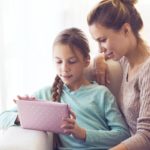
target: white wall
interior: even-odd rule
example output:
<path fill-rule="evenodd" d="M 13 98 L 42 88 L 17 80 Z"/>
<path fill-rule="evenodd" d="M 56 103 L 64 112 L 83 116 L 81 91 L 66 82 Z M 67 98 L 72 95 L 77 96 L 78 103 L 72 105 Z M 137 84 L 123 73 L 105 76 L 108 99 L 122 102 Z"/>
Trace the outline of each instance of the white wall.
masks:
<path fill-rule="evenodd" d="M 30 94 L 40 88 L 46 85 L 50 85 L 52 83 L 55 72 L 53 67 L 51 55 L 52 49 L 52 43 L 54 38 L 58 32 L 65 28 L 74 26 L 81 28 L 86 34 L 90 40 L 90 44 L 92 53 L 97 53 L 97 47 L 94 41 L 92 40 L 87 28 L 86 18 L 87 14 L 92 7 L 99 1 L 97 0 L 34 0 L 0 0 L 0 111 L 13 106 L 14 104 L 12 100 L 18 94 L 22 95 L 26 94 Z M 145 27 L 142 33 L 147 42 L 150 43 L 150 36 L 149 31 L 150 23 L 148 13 L 150 6 L 150 0 L 139 0 L 137 6 L 144 20 Z"/>
<path fill-rule="evenodd" d="M 50 85 L 52 83 L 55 73 L 52 62 L 51 53 L 52 55 L 52 43 L 56 34 L 65 28 L 74 26 L 82 28 L 89 35 L 86 19 L 87 12 L 91 5 L 97 1 L 94 0 L 85 1 L 81 0 L 22 0 L 0 0 L 0 111 L 13 106 L 14 104 L 12 100 L 18 95 L 31 94 L 38 89 L 46 85 Z"/>
<path fill-rule="evenodd" d="M 149 15 L 150 9 L 150 1 L 148 0 L 138 0 L 138 3 L 136 5 L 137 8 L 140 13 L 144 23 L 144 26 L 141 32 L 142 37 L 143 37 L 148 44 L 149 46 L 150 44 L 150 19 Z"/>

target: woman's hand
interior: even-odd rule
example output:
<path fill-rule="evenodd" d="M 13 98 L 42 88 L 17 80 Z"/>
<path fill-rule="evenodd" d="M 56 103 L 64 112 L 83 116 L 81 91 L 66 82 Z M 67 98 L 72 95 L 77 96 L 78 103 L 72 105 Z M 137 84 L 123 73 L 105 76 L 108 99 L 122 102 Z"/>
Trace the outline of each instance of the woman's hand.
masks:
<path fill-rule="evenodd" d="M 105 59 L 105 55 L 104 53 L 100 53 L 95 57 L 94 62 L 93 68 L 94 70 L 94 75 L 96 79 L 96 81 L 100 84 L 104 85 L 108 85 L 110 83 L 109 78 L 108 66 Z"/>
<path fill-rule="evenodd" d="M 68 134 L 72 134 L 75 138 L 82 140 L 84 140 L 85 142 L 86 137 L 86 133 L 85 129 L 79 127 L 77 123 L 76 122 L 76 117 L 74 113 L 75 112 L 70 111 L 72 110 L 70 109 L 69 108 L 70 118 L 65 118 L 63 119 L 63 123 L 61 127 L 62 128 L 64 129 L 64 133 Z"/>

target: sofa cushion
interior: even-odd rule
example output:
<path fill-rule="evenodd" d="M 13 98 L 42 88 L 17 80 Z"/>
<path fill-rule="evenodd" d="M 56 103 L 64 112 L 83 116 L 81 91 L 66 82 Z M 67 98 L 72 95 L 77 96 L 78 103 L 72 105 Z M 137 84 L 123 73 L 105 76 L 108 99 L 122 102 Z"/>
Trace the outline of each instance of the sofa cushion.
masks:
<path fill-rule="evenodd" d="M 6 130 L 1 131 L 0 146 L 0 150 L 52 150 L 52 135 L 53 134 L 40 131 L 31 130 L 23 129 L 22 128 L 17 126 L 12 126 L 14 127 L 11 127 Z"/>

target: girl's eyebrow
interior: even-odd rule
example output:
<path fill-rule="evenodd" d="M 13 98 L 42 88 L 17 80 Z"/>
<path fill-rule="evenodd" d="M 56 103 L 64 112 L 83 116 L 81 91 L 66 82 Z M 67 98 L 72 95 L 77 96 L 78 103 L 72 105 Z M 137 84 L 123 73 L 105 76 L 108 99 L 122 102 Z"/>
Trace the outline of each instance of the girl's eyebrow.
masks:
<path fill-rule="evenodd" d="M 56 57 L 53 58 L 57 59 L 62 59 L 60 58 L 56 56 Z"/>
<path fill-rule="evenodd" d="M 78 57 L 73 56 L 68 58 L 69 59 L 73 59 Z M 61 58 L 56 56 L 55 59 L 63 59 Z"/>

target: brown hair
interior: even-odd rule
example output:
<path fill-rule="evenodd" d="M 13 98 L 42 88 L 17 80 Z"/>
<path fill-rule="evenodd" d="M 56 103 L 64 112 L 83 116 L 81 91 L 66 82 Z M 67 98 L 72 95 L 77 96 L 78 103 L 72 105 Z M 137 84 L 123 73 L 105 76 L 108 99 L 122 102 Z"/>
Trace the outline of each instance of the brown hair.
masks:
<path fill-rule="evenodd" d="M 54 42 L 53 47 L 58 44 L 60 44 L 69 45 L 72 50 L 78 49 L 85 58 L 89 57 L 89 53 L 90 51 L 88 42 L 84 34 L 80 29 L 74 28 L 68 28 L 70 29 L 63 30 L 56 38 Z M 63 83 L 61 79 L 60 79 L 58 75 L 57 77 L 56 75 L 55 80 L 52 87 L 52 95 L 53 101 L 60 101 L 60 99 L 62 92 Z"/>
<path fill-rule="evenodd" d="M 139 35 L 138 31 L 139 32 L 143 26 L 143 22 L 140 15 L 134 6 L 134 4 L 138 1 L 134 0 L 101 0 L 96 6 L 89 14 L 87 19 L 88 25 L 92 25 L 94 23 L 99 23 L 104 26 L 115 30 L 119 30 L 122 26 L 125 23 L 129 23 L 133 31 L 133 32 L 138 39 Z"/>

